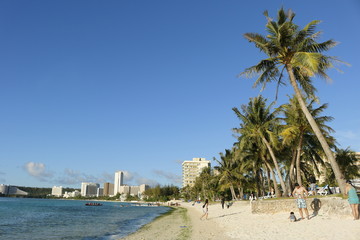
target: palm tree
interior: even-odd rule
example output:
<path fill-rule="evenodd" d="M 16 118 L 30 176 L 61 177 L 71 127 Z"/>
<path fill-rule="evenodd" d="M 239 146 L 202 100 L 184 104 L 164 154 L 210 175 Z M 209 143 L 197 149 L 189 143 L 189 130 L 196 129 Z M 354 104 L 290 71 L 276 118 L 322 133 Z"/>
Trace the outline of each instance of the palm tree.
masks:
<path fill-rule="evenodd" d="M 303 148 L 304 144 L 307 145 L 313 145 L 309 143 L 309 139 L 313 138 L 314 136 L 312 129 L 303 112 L 296 97 L 289 98 L 289 103 L 281 106 L 281 108 L 285 116 L 282 120 L 285 122 L 282 132 L 280 134 L 283 138 L 283 143 L 293 145 L 295 148 L 293 152 L 294 154 L 289 170 L 290 180 L 293 181 L 293 170 L 296 164 L 296 174 L 297 182 L 302 186 L 301 169 L 301 164 L 300 160 L 304 150 Z M 334 118 L 327 116 L 318 116 L 327 108 L 327 104 L 324 104 L 317 108 L 313 107 L 315 100 L 311 100 L 309 104 L 307 104 L 307 108 L 322 131 L 323 135 L 328 136 L 330 132 L 333 132 L 333 129 L 326 125 L 325 123 L 332 120 Z M 327 141 L 330 142 L 332 138 L 326 137 Z"/>
<path fill-rule="evenodd" d="M 270 155 L 278 175 L 283 192 L 286 194 L 286 189 L 285 184 L 283 180 L 278 161 L 275 155 L 275 152 L 272 146 L 277 145 L 277 135 L 273 132 L 279 125 L 278 119 L 276 116 L 278 112 L 277 110 L 271 112 L 272 103 L 266 107 L 266 100 L 262 96 L 258 96 L 260 97 L 251 98 L 249 104 L 242 106 L 242 114 L 237 108 L 233 108 L 233 110 L 237 116 L 242 122 L 240 125 L 240 128 L 234 128 L 233 130 L 238 133 L 242 136 L 246 137 L 248 140 L 256 142 L 260 146 L 264 146 L 268 151 Z"/>
<path fill-rule="evenodd" d="M 223 185 L 221 186 L 224 188 L 230 188 L 231 193 L 233 201 L 235 198 L 236 200 L 236 195 L 234 187 L 235 178 L 234 175 L 234 163 L 235 165 L 234 157 L 234 153 L 232 150 L 226 149 L 224 155 L 224 153 L 220 153 L 220 161 L 215 158 L 213 159 L 218 162 L 219 166 L 215 166 L 214 168 L 220 172 L 220 176 L 219 183 Z"/>
<path fill-rule="evenodd" d="M 338 163 L 340 167 L 343 172 L 346 179 L 352 179 L 359 178 L 360 176 L 359 169 L 356 163 L 358 161 L 356 157 L 355 152 L 350 149 L 349 147 L 345 149 L 342 149 L 335 147 L 336 151 L 336 160 Z M 333 175 L 333 172 L 329 171 L 328 175 Z"/>
<path fill-rule="evenodd" d="M 315 89 L 311 81 L 310 77 L 319 76 L 329 80 L 326 70 L 332 67 L 334 62 L 339 61 L 335 58 L 321 54 L 333 47 L 337 44 L 332 40 L 319 43 L 316 41 L 320 33 L 315 31 L 316 27 L 321 21 L 315 20 L 310 22 L 301 30 L 298 25 L 293 23 L 295 14 L 290 10 L 286 13 L 282 7 L 278 12 L 276 21 L 270 18 L 267 11 L 263 12 L 267 19 L 266 27 L 268 34 L 266 37 L 255 33 L 247 33 L 243 36 L 268 56 L 268 58 L 261 60 L 258 64 L 246 69 L 241 75 L 252 76 L 259 73 L 260 75 L 255 82 L 254 86 L 261 84 L 265 87 L 266 83 L 277 80 L 278 84 L 283 84 L 282 77 L 285 69 L 289 77 L 289 80 L 295 92 L 296 98 L 298 99 L 300 106 L 320 143 L 330 163 L 342 192 L 344 193 L 344 177 L 326 140 L 317 124 L 306 106 L 301 88 L 307 96 L 314 97 Z"/>

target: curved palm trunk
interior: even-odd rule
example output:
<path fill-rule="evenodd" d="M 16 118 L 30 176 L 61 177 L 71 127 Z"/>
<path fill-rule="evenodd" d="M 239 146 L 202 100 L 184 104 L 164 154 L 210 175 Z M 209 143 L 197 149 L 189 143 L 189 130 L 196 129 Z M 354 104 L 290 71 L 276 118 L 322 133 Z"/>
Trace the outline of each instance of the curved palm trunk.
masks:
<path fill-rule="evenodd" d="M 290 186 L 291 190 L 293 187 L 293 185 L 295 181 L 294 171 L 296 158 L 297 154 L 297 151 L 295 150 L 294 149 L 292 159 L 289 170 Z"/>
<path fill-rule="evenodd" d="M 265 167 L 267 175 L 268 188 L 268 192 L 271 192 L 271 185 L 270 176 L 271 178 L 270 173 L 270 169 L 269 171 L 268 167 Z"/>
<path fill-rule="evenodd" d="M 275 174 L 271 166 L 268 161 L 264 158 L 263 159 L 264 163 L 265 162 L 266 167 L 267 167 L 271 174 L 272 179 L 274 184 L 274 188 L 275 194 L 277 197 L 281 197 L 281 192 L 279 190 L 276 179 Z M 271 190 L 270 191 L 271 193 Z"/>
<path fill-rule="evenodd" d="M 236 196 L 234 188 L 232 184 L 230 185 L 230 189 L 232 196 L 232 200 L 236 200 Z"/>
<path fill-rule="evenodd" d="M 271 157 L 274 163 L 275 168 L 279 177 L 280 183 L 283 191 L 283 195 L 285 196 L 287 195 L 286 188 L 284 181 L 283 181 L 281 172 L 277 162 L 276 158 L 272 149 L 270 145 L 266 139 L 265 137 L 261 136 L 262 140 L 265 144 L 266 146 L 269 151 Z"/>
<path fill-rule="evenodd" d="M 301 133 L 300 137 L 299 142 L 297 149 L 296 166 L 296 170 L 297 182 L 301 187 L 302 185 L 301 171 L 300 167 L 301 153 L 303 139 L 303 135 Z"/>
<path fill-rule="evenodd" d="M 301 107 L 301 108 L 305 115 L 314 132 L 320 143 L 326 155 L 326 156 L 330 163 L 332 168 L 335 175 L 335 177 L 340 188 L 342 193 L 345 194 L 345 182 L 344 177 L 335 159 L 334 155 L 329 146 L 325 138 L 321 132 L 320 129 L 312 116 L 307 108 L 297 84 L 296 79 L 294 75 L 292 67 L 290 64 L 286 64 L 286 68 L 289 75 L 291 85 L 293 86 L 295 93 Z"/>
<path fill-rule="evenodd" d="M 237 186 L 238 188 L 240 201 L 241 200 L 243 199 L 243 194 L 244 196 L 243 191 L 243 189 L 239 183 Z"/>

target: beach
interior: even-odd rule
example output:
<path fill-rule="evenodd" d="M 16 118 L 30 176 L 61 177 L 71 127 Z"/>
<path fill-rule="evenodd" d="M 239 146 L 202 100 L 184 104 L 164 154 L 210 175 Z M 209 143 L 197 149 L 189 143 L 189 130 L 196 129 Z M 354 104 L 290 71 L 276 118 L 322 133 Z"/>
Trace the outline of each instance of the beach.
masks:
<path fill-rule="evenodd" d="M 255 214 L 251 213 L 250 203 L 246 201 L 235 202 L 229 209 L 222 209 L 220 203 L 210 204 L 209 209 L 209 220 L 200 220 L 202 213 L 202 208 L 201 204 L 197 204 L 183 203 L 169 214 L 158 218 L 154 221 L 146 225 L 136 232 L 122 239 L 129 240 L 147 240 L 154 239 L 158 240 L 181 239 L 201 240 L 216 239 L 226 240 L 231 239 L 254 240 L 267 239 L 306 239 L 327 240 L 335 239 L 360 240 L 360 220 L 354 221 L 351 216 L 347 217 L 327 216 L 320 213 L 309 220 L 303 220 L 296 222 L 290 222 L 288 218 L 289 214 L 285 212 L 281 212 L 272 214 Z M 299 214 L 294 207 L 295 216 L 299 217 Z"/>

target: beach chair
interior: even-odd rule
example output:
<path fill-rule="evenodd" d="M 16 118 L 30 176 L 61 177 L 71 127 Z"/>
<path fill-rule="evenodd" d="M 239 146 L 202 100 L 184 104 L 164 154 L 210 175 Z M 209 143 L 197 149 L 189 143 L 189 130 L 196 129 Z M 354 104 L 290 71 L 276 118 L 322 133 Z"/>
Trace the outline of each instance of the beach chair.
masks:
<path fill-rule="evenodd" d="M 328 194 L 328 191 L 326 190 L 328 187 L 328 185 L 325 186 L 316 192 L 322 196 L 324 196 Z"/>

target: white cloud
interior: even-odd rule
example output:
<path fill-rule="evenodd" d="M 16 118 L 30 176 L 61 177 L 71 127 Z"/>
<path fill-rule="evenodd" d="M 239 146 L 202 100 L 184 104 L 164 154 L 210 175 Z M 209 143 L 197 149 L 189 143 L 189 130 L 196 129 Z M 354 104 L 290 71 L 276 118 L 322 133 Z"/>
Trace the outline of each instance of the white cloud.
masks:
<path fill-rule="evenodd" d="M 134 180 L 136 173 L 135 174 L 128 171 L 123 171 L 124 175 L 124 182 L 132 182 L 130 181 Z"/>
<path fill-rule="evenodd" d="M 52 173 L 46 170 L 46 168 L 45 164 L 41 163 L 31 162 L 27 162 L 23 167 L 26 172 L 30 175 L 36 178 L 41 181 L 49 181 L 49 179 L 51 179 L 53 175 Z"/>
<path fill-rule="evenodd" d="M 56 180 L 57 183 L 71 185 L 80 185 L 82 181 L 83 182 L 93 182 L 101 184 L 107 182 L 113 182 L 114 180 L 114 176 L 113 174 L 105 173 L 99 176 L 95 176 L 90 174 L 83 173 L 72 169 L 66 168 L 68 169 L 65 169 L 61 177 Z"/>
<path fill-rule="evenodd" d="M 153 170 L 153 171 L 156 175 L 164 178 L 172 184 L 181 184 L 182 180 L 181 181 L 181 176 L 168 172 L 166 172 L 162 170 Z"/>

